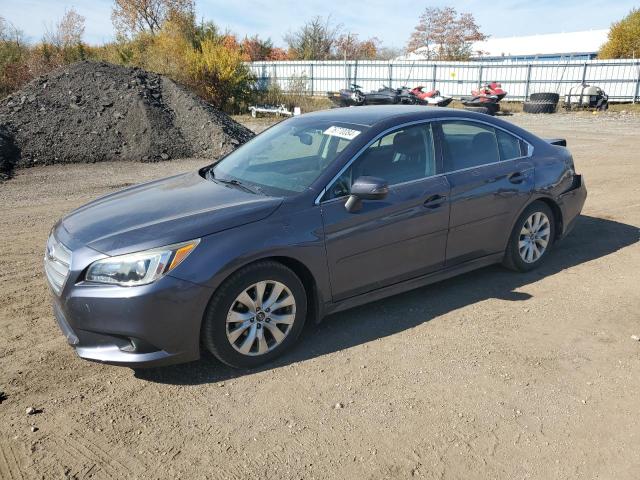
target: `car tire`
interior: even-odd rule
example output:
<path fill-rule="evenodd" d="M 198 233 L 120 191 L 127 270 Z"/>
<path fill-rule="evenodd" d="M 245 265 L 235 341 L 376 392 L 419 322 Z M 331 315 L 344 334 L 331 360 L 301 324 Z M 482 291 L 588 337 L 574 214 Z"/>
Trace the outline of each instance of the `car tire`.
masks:
<path fill-rule="evenodd" d="M 545 259 L 553 245 L 555 237 L 555 220 L 553 212 L 547 204 L 541 201 L 535 201 L 525 209 L 516 222 L 510 236 L 503 261 L 504 266 L 515 271 L 526 272 L 538 267 Z M 541 223 L 536 226 L 536 219 Z"/>
<path fill-rule="evenodd" d="M 271 261 L 261 261 L 247 266 L 232 274 L 217 290 L 211 299 L 205 313 L 201 333 L 202 342 L 209 352 L 222 362 L 234 368 L 253 368 L 273 360 L 283 353 L 295 343 L 303 328 L 306 317 L 307 297 L 303 284 L 293 271 L 279 262 Z M 268 304 L 285 306 L 269 311 Z M 284 287 L 274 300 L 269 297 L 282 287 Z M 258 288 L 262 288 L 262 297 L 258 300 Z M 266 348 L 264 352 L 259 351 Z"/>
<path fill-rule="evenodd" d="M 530 95 L 529 100 L 532 102 L 542 102 L 553 103 L 557 104 L 560 98 L 559 94 L 555 93 L 534 93 Z"/>
<path fill-rule="evenodd" d="M 531 101 L 529 102 L 524 102 L 523 109 L 524 113 L 539 114 L 548 114 L 555 113 L 557 107 L 557 103 L 550 102 L 536 101 Z"/>
<path fill-rule="evenodd" d="M 487 107 L 474 107 L 466 106 L 465 105 L 464 110 L 470 111 L 478 113 L 481 113 L 489 115 L 494 115 L 494 110 Z"/>

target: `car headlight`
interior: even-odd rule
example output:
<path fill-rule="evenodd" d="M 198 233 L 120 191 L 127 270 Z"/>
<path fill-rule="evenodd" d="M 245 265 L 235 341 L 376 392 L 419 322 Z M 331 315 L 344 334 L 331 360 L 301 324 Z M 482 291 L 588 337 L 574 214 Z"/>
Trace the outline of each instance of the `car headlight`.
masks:
<path fill-rule="evenodd" d="M 99 260 L 90 265 L 84 279 L 89 282 L 127 286 L 136 286 L 149 284 L 157 280 L 178 266 L 195 248 L 199 244 L 200 239 L 190 241 L 130 254 L 111 257 Z"/>

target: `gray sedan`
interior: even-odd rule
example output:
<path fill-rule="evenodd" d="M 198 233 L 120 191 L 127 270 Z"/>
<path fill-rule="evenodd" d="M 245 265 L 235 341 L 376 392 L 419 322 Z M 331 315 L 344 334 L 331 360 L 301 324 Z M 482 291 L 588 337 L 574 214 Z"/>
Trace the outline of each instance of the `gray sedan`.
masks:
<path fill-rule="evenodd" d="M 194 361 L 204 347 L 229 366 L 248 368 L 273 360 L 294 344 L 306 321 L 317 322 L 328 314 L 409 290 L 495 263 L 523 273 L 543 263 L 555 243 L 570 231 L 584 204 L 587 192 L 563 140 L 545 140 L 500 119 L 467 111 L 406 106 L 377 106 L 324 111 L 295 117 L 279 123 L 214 164 L 197 171 L 140 185 L 102 197 L 70 213 L 55 225 L 47 243 L 45 265 L 57 323 L 80 357 L 90 360 L 134 367 Z"/>

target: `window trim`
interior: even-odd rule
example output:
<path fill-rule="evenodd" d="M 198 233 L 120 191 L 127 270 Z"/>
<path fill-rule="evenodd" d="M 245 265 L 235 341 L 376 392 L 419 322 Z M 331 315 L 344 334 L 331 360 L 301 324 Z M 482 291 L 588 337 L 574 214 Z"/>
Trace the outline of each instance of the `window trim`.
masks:
<path fill-rule="evenodd" d="M 528 146 L 527 155 L 507 160 L 495 162 L 437 174 L 419 179 L 412 180 L 398 184 L 394 184 L 394 187 L 408 183 L 420 181 L 437 177 L 498 164 L 502 162 L 519 160 L 532 157 L 534 152 L 534 146 L 527 140 L 507 129 L 489 122 L 476 119 L 471 119 L 467 117 L 437 117 L 437 118 L 417 120 L 396 125 L 381 132 L 361 148 L 334 176 L 319 193 L 314 200 L 314 205 L 318 205 L 335 200 L 344 198 L 346 196 L 323 200 L 322 198 L 339 177 L 374 143 L 379 140 L 384 136 L 392 132 L 409 126 L 413 126 L 426 123 L 434 123 L 446 121 L 465 121 L 487 125 L 491 127 L 499 129 L 523 141 Z M 434 147 L 436 147 L 435 143 L 436 139 L 434 137 Z"/>

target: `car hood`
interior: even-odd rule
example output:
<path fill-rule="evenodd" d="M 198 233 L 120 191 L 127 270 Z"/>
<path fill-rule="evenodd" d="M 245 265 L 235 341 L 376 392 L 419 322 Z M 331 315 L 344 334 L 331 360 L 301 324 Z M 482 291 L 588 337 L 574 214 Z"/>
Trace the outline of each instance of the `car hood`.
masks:
<path fill-rule="evenodd" d="M 263 219 L 273 213 L 282 202 L 281 198 L 253 194 L 232 186 L 220 184 L 203 178 L 197 173 L 193 172 L 135 186 L 97 199 L 72 212 L 62 220 L 58 228 L 60 240 L 71 248 L 81 245 L 85 245 L 107 255 L 114 255 L 172 244 L 196 238 Z"/>

